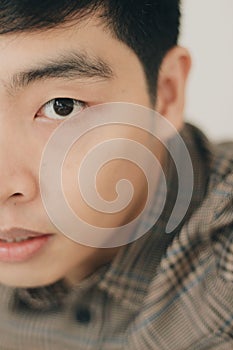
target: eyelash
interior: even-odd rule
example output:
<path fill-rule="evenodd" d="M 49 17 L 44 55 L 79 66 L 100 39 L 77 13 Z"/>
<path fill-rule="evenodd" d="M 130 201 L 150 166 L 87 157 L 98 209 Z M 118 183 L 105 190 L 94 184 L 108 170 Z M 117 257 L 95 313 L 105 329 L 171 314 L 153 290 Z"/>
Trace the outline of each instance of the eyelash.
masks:
<path fill-rule="evenodd" d="M 45 103 L 39 110 L 36 114 L 36 117 L 45 117 L 49 119 L 59 120 L 63 120 L 69 118 L 74 112 L 75 107 L 79 106 L 80 105 L 81 107 L 79 111 L 80 111 L 87 107 L 87 103 L 86 103 L 83 101 L 65 97 L 58 97 L 53 99 L 52 99 Z M 67 107 L 72 109 L 71 111 L 67 116 L 65 115 L 53 117 L 50 117 L 46 116 L 46 113 L 49 113 L 45 111 L 46 107 L 47 109 L 56 107 L 61 109 L 61 105 L 62 103 L 65 104 L 73 104 L 73 107 L 69 106 Z M 58 113 L 54 110 L 53 113 L 54 114 Z"/>

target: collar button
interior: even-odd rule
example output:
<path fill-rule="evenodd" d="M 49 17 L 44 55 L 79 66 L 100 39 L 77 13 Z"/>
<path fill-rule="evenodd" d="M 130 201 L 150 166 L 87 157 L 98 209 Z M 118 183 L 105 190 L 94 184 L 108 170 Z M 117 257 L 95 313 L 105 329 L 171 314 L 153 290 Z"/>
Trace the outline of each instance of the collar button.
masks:
<path fill-rule="evenodd" d="M 84 324 L 88 324 L 91 320 L 91 313 L 89 309 L 84 307 L 80 307 L 82 306 L 78 307 L 77 307 L 76 311 L 75 316 L 76 321 Z"/>

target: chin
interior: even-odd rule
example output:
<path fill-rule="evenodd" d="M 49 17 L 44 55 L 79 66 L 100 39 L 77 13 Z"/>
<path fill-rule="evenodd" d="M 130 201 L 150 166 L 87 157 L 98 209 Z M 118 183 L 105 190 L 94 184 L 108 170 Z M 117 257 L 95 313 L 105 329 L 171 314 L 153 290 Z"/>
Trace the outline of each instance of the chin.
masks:
<path fill-rule="evenodd" d="M 51 278 L 47 279 L 41 278 L 36 278 L 36 276 L 34 276 L 30 278 L 25 276 L 21 278 L 19 277 L 21 276 L 15 277 L 11 276 L 7 275 L 9 276 L 3 276 L 5 277 L 0 276 L 0 283 L 10 287 L 19 288 L 33 288 L 44 287 L 44 286 L 52 284 L 59 280 L 59 278 Z"/>

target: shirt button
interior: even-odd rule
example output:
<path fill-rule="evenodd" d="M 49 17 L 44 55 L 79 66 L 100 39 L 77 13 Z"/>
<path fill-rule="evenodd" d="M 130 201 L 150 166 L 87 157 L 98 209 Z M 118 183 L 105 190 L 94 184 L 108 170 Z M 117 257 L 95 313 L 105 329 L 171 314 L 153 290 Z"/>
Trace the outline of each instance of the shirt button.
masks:
<path fill-rule="evenodd" d="M 82 307 L 78 307 L 76 311 L 75 317 L 78 322 L 85 324 L 89 323 L 91 319 L 91 314 L 89 309 L 87 308 Z"/>

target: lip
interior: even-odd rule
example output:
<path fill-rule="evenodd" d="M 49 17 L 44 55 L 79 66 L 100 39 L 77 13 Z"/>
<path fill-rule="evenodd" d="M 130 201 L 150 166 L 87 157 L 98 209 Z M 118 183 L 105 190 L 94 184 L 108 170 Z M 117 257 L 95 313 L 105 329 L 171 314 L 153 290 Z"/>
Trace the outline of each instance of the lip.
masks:
<path fill-rule="evenodd" d="M 21 262 L 26 261 L 38 254 L 45 248 L 50 241 L 54 234 L 37 232 L 19 228 L 13 228 L 13 229 L 2 231 L 0 229 L 0 262 Z M 3 239 L 24 238 L 28 237 L 28 239 L 20 242 L 5 242 L 1 240 Z"/>
<path fill-rule="evenodd" d="M 41 236 L 46 234 L 50 234 L 51 233 L 39 232 L 33 231 L 25 229 L 15 227 L 7 230 L 1 230 L 0 228 L 0 239 L 6 240 L 7 239 L 11 239 L 29 237 L 36 237 Z"/>

